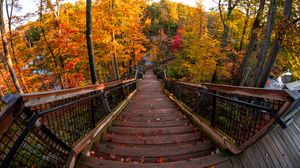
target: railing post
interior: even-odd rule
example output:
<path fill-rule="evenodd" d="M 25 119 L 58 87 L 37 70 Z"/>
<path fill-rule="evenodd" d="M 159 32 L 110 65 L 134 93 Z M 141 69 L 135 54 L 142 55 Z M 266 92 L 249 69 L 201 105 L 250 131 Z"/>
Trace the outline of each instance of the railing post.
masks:
<path fill-rule="evenodd" d="M 213 95 L 212 109 L 211 120 L 211 126 L 214 127 L 215 125 L 216 111 L 216 97 L 217 96 Z M 216 91 L 212 92 L 215 94 L 216 94 Z"/>

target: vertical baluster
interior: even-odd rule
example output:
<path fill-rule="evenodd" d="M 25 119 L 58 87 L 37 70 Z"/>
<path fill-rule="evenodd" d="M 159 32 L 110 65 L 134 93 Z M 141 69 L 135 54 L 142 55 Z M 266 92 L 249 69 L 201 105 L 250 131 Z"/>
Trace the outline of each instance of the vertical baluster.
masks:
<path fill-rule="evenodd" d="M 217 96 L 213 96 L 212 110 L 211 119 L 211 126 L 214 127 L 215 125 L 216 111 L 216 100 L 217 102 L 216 97 Z M 216 94 L 216 91 L 212 92 L 215 94 Z"/>
<path fill-rule="evenodd" d="M 93 99 L 95 98 L 91 98 L 91 110 L 92 124 L 92 128 L 95 128 L 96 124 L 95 113 L 95 108 Z"/>

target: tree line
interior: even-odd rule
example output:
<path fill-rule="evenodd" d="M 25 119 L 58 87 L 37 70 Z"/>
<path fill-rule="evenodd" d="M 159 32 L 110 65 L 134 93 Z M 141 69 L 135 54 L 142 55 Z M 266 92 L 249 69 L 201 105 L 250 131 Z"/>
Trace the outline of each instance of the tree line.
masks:
<path fill-rule="evenodd" d="M 300 40 L 299 36 L 300 28 L 300 2 L 291 0 L 216 0 L 217 7 L 205 12 L 201 1 L 197 1 L 197 6 L 193 7 L 167 0 L 156 2 L 145 0 L 79 0 L 75 4 L 65 3 L 61 0 L 35 0 L 38 6 L 36 10 L 21 16 L 15 15 L 22 7 L 18 0 L 1 0 L 0 23 L 1 38 L 0 69 L 0 92 L 1 96 L 7 93 L 27 93 L 51 90 L 58 87 L 63 89 L 88 85 L 118 79 L 136 65 L 145 55 L 153 60 L 161 60 L 175 56 L 176 60 L 166 67 L 169 77 L 197 82 L 208 82 L 247 86 L 263 87 L 270 74 L 277 76 L 287 71 L 291 71 L 295 80 L 300 79 Z"/>

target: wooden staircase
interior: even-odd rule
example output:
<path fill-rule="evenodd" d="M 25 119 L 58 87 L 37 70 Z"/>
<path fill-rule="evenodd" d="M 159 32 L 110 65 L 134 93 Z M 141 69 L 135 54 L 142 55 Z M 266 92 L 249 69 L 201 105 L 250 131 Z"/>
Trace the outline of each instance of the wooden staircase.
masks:
<path fill-rule="evenodd" d="M 141 83 L 140 89 L 132 101 L 122 113 L 113 121 L 112 125 L 102 137 L 100 141 L 95 143 L 90 151 L 90 156 L 80 156 L 76 163 L 76 167 L 104 167 L 111 168 L 134 167 L 144 168 L 153 167 L 170 167 L 174 168 L 193 167 L 208 167 L 212 166 L 217 167 L 225 167 L 232 167 L 229 157 L 224 156 L 212 141 L 210 141 L 204 133 L 191 123 L 191 121 L 164 95 L 160 89 L 160 82 L 156 80 L 154 74 L 148 71 Z"/>

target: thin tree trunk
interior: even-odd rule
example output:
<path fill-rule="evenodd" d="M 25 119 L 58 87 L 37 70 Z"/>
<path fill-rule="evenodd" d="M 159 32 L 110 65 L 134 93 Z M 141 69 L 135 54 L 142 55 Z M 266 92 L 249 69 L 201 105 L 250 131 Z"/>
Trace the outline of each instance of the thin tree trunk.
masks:
<path fill-rule="evenodd" d="M 0 7 L 0 28 L 2 41 L 4 53 L 6 60 L 7 65 L 11 76 L 13 80 L 13 82 L 16 88 L 17 92 L 22 94 L 23 92 L 23 91 L 19 82 L 16 75 L 11 58 L 8 47 L 8 44 L 6 36 L 5 27 L 3 12 L 3 0 L 1 0 Z"/>
<path fill-rule="evenodd" d="M 60 81 L 62 89 L 66 88 L 65 87 L 62 74 L 61 69 L 58 64 L 56 60 L 56 57 L 53 50 L 52 49 L 49 42 L 48 42 L 44 28 L 41 25 L 40 29 L 41 27 L 42 34 L 47 47 L 53 60 L 53 61 L 58 72 L 58 74 Z M 41 0 L 40 1 L 40 22 L 44 21 L 43 20 L 43 12 L 42 14 L 43 8 L 43 3 L 42 5 L 43 1 Z"/>
<path fill-rule="evenodd" d="M 227 11 L 227 18 L 225 19 L 222 13 L 221 0 L 219 0 L 218 6 L 219 10 L 220 17 L 223 25 L 223 31 L 221 47 L 223 50 L 228 44 L 228 39 L 229 31 L 229 27 L 227 22 L 232 19 L 231 18 L 232 13 L 236 6 L 239 2 L 241 0 L 236 0 L 234 4 L 233 1 L 234 0 L 228 0 Z"/>
<path fill-rule="evenodd" d="M 4 95 L 4 94 L 0 86 L 0 98 L 5 96 Z"/>
<path fill-rule="evenodd" d="M 113 59 L 115 70 L 116 81 L 117 80 L 119 80 L 119 71 L 118 62 L 116 50 L 115 45 L 114 47 Z M 115 34 L 113 30 L 112 37 L 113 42 L 115 42 Z"/>
<path fill-rule="evenodd" d="M 92 35 L 92 0 L 86 0 L 86 35 L 87 45 L 89 60 L 90 71 L 91 75 L 92 83 L 95 84 L 97 83 L 97 76 L 95 66 L 95 62 L 93 46 Z"/>
<path fill-rule="evenodd" d="M 241 39 L 239 46 L 239 49 L 237 50 L 241 51 L 242 50 L 244 45 L 244 41 L 248 25 L 249 21 L 250 10 L 251 4 L 250 0 L 248 0 L 246 8 L 246 16 L 243 29 Z"/>
<path fill-rule="evenodd" d="M 257 12 L 256 18 L 255 18 L 253 26 L 252 26 L 250 39 L 246 53 L 244 57 L 241 65 L 240 66 L 236 79 L 234 84 L 237 85 L 241 85 L 241 81 L 243 77 L 243 72 L 244 74 L 245 69 L 247 66 L 251 56 L 255 48 L 255 47 L 257 40 L 258 32 L 260 25 L 261 20 L 263 19 L 262 17 L 265 5 L 265 0 L 260 0 L 260 4 L 258 9 Z"/>
<path fill-rule="evenodd" d="M 3 74 L 1 70 L 0 69 L 0 74 L 6 85 L 9 91 L 12 91 L 8 81 L 6 79 Z"/>
<path fill-rule="evenodd" d="M 112 30 L 111 35 L 113 44 L 114 44 L 113 61 L 113 65 L 115 73 L 116 80 L 119 80 L 119 73 L 118 62 L 116 50 L 115 43 L 115 32 L 116 31 Z M 109 6 L 109 10 L 111 18 L 112 20 L 113 14 L 114 0 L 112 0 Z"/>
<path fill-rule="evenodd" d="M 253 77 L 250 83 L 250 86 L 257 86 L 257 85 L 262 74 L 263 67 L 265 62 L 267 53 L 269 48 L 271 37 L 273 30 L 276 15 L 277 7 L 277 0 L 271 0 L 267 19 L 267 23 L 265 29 L 263 41 L 260 51 L 258 54 L 257 58 L 257 62 L 255 67 L 255 71 L 254 72 Z"/>
<path fill-rule="evenodd" d="M 14 6 L 14 2 L 16 1 L 12 0 L 11 9 L 9 10 L 8 4 L 7 0 L 6 0 L 5 4 L 6 8 L 6 12 L 8 20 L 8 24 L 10 39 L 10 44 L 12 52 L 12 56 L 16 64 L 17 72 L 18 70 L 19 77 L 21 80 L 21 82 L 25 90 L 25 92 L 29 93 L 29 91 L 23 76 L 21 72 L 21 68 L 20 67 L 19 62 L 16 57 L 15 50 L 13 42 L 12 27 L 11 28 L 12 22 L 11 24 L 13 11 Z"/>
<path fill-rule="evenodd" d="M 282 45 L 282 42 L 287 31 L 290 23 L 290 19 L 292 8 L 292 0 L 285 0 L 284 3 L 284 8 L 283 15 L 284 17 L 282 23 L 279 27 L 274 40 L 273 45 L 269 54 L 268 59 L 266 63 L 266 65 L 263 71 L 262 75 L 258 84 L 258 87 L 264 87 L 270 72 L 275 62 Z"/>

